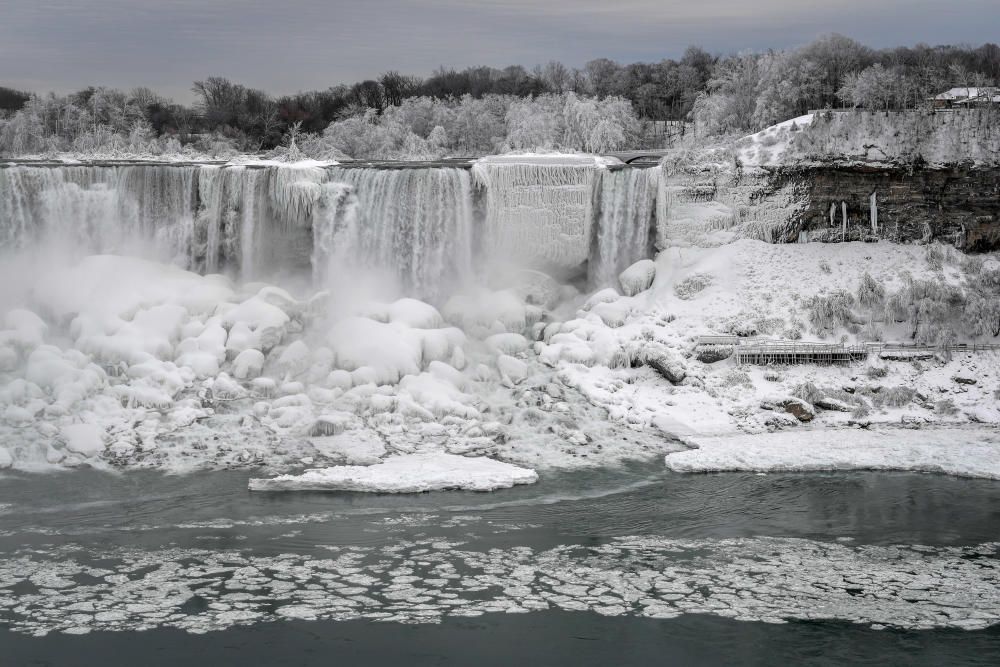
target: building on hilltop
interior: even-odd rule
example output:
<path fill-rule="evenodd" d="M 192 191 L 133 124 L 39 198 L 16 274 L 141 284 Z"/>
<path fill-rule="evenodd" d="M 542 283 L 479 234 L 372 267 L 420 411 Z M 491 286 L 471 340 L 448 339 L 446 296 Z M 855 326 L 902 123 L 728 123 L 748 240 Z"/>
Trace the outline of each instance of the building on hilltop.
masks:
<path fill-rule="evenodd" d="M 935 109 L 976 108 L 995 106 L 1000 107 L 1000 87 L 973 87 L 964 86 L 952 88 L 929 99 Z"/>

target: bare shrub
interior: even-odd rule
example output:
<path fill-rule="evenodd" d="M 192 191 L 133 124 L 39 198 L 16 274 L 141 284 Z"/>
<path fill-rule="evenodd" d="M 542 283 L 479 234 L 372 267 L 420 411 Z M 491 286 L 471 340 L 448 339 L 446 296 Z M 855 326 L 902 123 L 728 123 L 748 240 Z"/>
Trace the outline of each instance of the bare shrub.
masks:
<path fill-rule="evenodd" d="M 881 307 L 885 297 L 885 288 L 866 271 L 862 277 L 859 284 L 857 294 L 857 300 L 860 305 L 874 310 Z"/>
<path fill-rule="evenodd" d="M 867 377 L 874 379 L 878 379 L 886 377 L 888 374 L 888 368 L 885 366 L 871 366 L 867 368 L 866 373 Z"/>
<path fill-rule="evenodd" d="M 884 389 L 873 396 L 873 401 L 877 407 L 902 407 L 911 403 L 916 395 L 916 391 L 906 386 L 897 386 Z"/>
<path fill-rule="evenodd" d="M 925 253 L 925 258 L 930 268 L 934 271 L 940 271 L 943 267 L 945 256 L 944 250 L 940 244 L 933 243 L 926 246 Z"/>
<path fill-rule="evenodd" d="M 711 275 L 703 273 L 698 273 L 690 276 L 676 285 L 675 284 L 674 291 L 677 297 L 683 300 L 689 300 L 712 284 L 713 280 Z"/>
<path fill-rule="evenodd" d="M 730 388 L 735 387 L 741 387 L 753 388 L 753 381 L 747 373 L 738 369 L 732 369 L 723 377 L 723 385 Z"/>
<path fill-rule="evenodd" d="M 957 414 L 959 410 L 955 405 L 953 399 L 948 398 L 935 402 L 934 409 L 936 414 L 944 416 L 949 416 Z"/>
<path fill-rule="evenodd" d="M 868 406 L 863 404 L 859 404 L 854 410 L 851 415 L 853 419 L 861 419 L 870 416 L 870 410 Z"/>
<path fill-rule="evenodd" d="M 854 320 L 852 311 L 855 301 L 854 296 L 844 290 L 839 290 L 827 295 L 818 295 L 809 300 L 806 304 L 808 318 L 813 328 L 818 334 L 833 333 L 836 329 L 846 326 Z"/>
<path fill-rule="evenodd" d="M 814 405 L 817 401 L 822 399 L 826 394 L 810 382 L 805 382 L 793 388 L 791 392 L 792 395 L 805 401 Z"/>

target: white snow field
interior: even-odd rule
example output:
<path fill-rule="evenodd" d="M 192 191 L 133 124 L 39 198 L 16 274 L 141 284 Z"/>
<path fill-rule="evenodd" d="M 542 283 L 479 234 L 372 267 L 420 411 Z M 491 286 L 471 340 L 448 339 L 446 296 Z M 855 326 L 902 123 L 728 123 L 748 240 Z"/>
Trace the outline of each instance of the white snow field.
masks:
<path fill-rule="evenodd" d="M 476 491 L 488 491 L 537 482 L 538 476 L 535 471 L 481 457 L 472 458 L 444 453 L 416 453 L 390 457 L 377 465 L 365 466 L 339 466 L 309 470 L 297 475 L 284 475 L 268 479 L 250 479 L 249 490 L 258 491 L 326 490 L 394 493 L 416 493 L 437 490 L 458 489 Z"/>

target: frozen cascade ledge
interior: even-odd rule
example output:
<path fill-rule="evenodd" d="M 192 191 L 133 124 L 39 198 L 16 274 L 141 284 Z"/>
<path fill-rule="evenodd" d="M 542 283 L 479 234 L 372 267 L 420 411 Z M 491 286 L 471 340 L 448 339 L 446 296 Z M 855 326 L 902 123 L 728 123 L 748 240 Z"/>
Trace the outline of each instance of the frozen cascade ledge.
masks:
<path fill-rule="evenodd" d="M 371 466 L 338 466 L 308 470 L 298 475 L 282 475 L 271 479 L 251 478 L 249 484 L 250 491 L 352 491 L 386 493 L 417 493 L 429 491 L 454 489 L 478 491 L 488 491 L 537 482 L 538 476 L 534 470 L 482 457 L 473 458 L 443 453 L 417 453 L 387 458 L 383 463 Z"/>

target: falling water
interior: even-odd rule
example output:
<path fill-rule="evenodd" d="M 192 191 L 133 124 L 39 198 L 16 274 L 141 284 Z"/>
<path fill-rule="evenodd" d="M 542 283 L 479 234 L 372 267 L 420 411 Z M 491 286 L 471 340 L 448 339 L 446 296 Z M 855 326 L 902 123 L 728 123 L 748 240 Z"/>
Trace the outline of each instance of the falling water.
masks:
<path fill-rule="evenodd" d="M 58 243 L 92 252 L 124 252 L 142 244 L 152 245 L 161 257 L 183 264 L 190 264 L 191 236 L 196 209 L 195 169 L 160 166 L 124 166 L 110 167 L 70 166 L 58 168 L 18 166 L 0 169 L 0 248 L 23 248 L 35 243 Z"/>
<path fill-rule="evenodd" d="M 313 234 L 327 244 L 331 238 L 351 249 L 350 254 L 367 265 L 393 271 L 407 293 L 431 297 L 448 284 L 468 279 L 472 273 L 473 215 L 471 180 L 467 170 L 451 168 L 401 169 L 332 168 L 328 180 L 349 185 L 353 191 L 356 201 L 342 192 L 328 187 L 324 197 L 325 213 L 313 222 L 324 227 Z M 329 259 L 329 251 L 320 247 L 325 261 Z M 350 211 L 341 210 L 343 206 L 351 207 Z"/>
<path fill-rule="evenodd" d="M 487 209 L 483 232 L 476 231 L 472 177 L 467 169 L 430 167 L 403 169 L 252 165 L 11 166 L 0 169 L 0 249 L 20 249 L 36 244 L 62 243 L 81 254 L 114 253 L 146 256 L 200 272 L 226 272 L 250 280 L 274 278 L 276 273 L 311 273 L 321 283 L 332 264 L 372 267 L 393 273 L 407 294 L 432 298 L 451 285 L 468 280 L 477 257 L 559 269 L 575 269 L 591 259 L 591 280 L 609 285 L 626 265 L 648 255 L 657 204 L 658 169 L 608 171 L 594 160 L 563 156 L 556 163 L 511 161 L 477 165 L 476 178 Z"/>
<path fill-rule="evenodd" d="M 658 168 L 646 169 L 626 169 L 615 171 L 603 171 L 596 186 L 595 197 L 597 201 L 594 208 L 596 220 L 593 224 L 596 237 L 592 247 L 588 273 L 591 284 L 595 287 L 617 285 L 617 277 L 620 272 L 636 261 L 650 256 L 655 229 L 656 203 L 660 172 Z"/>

